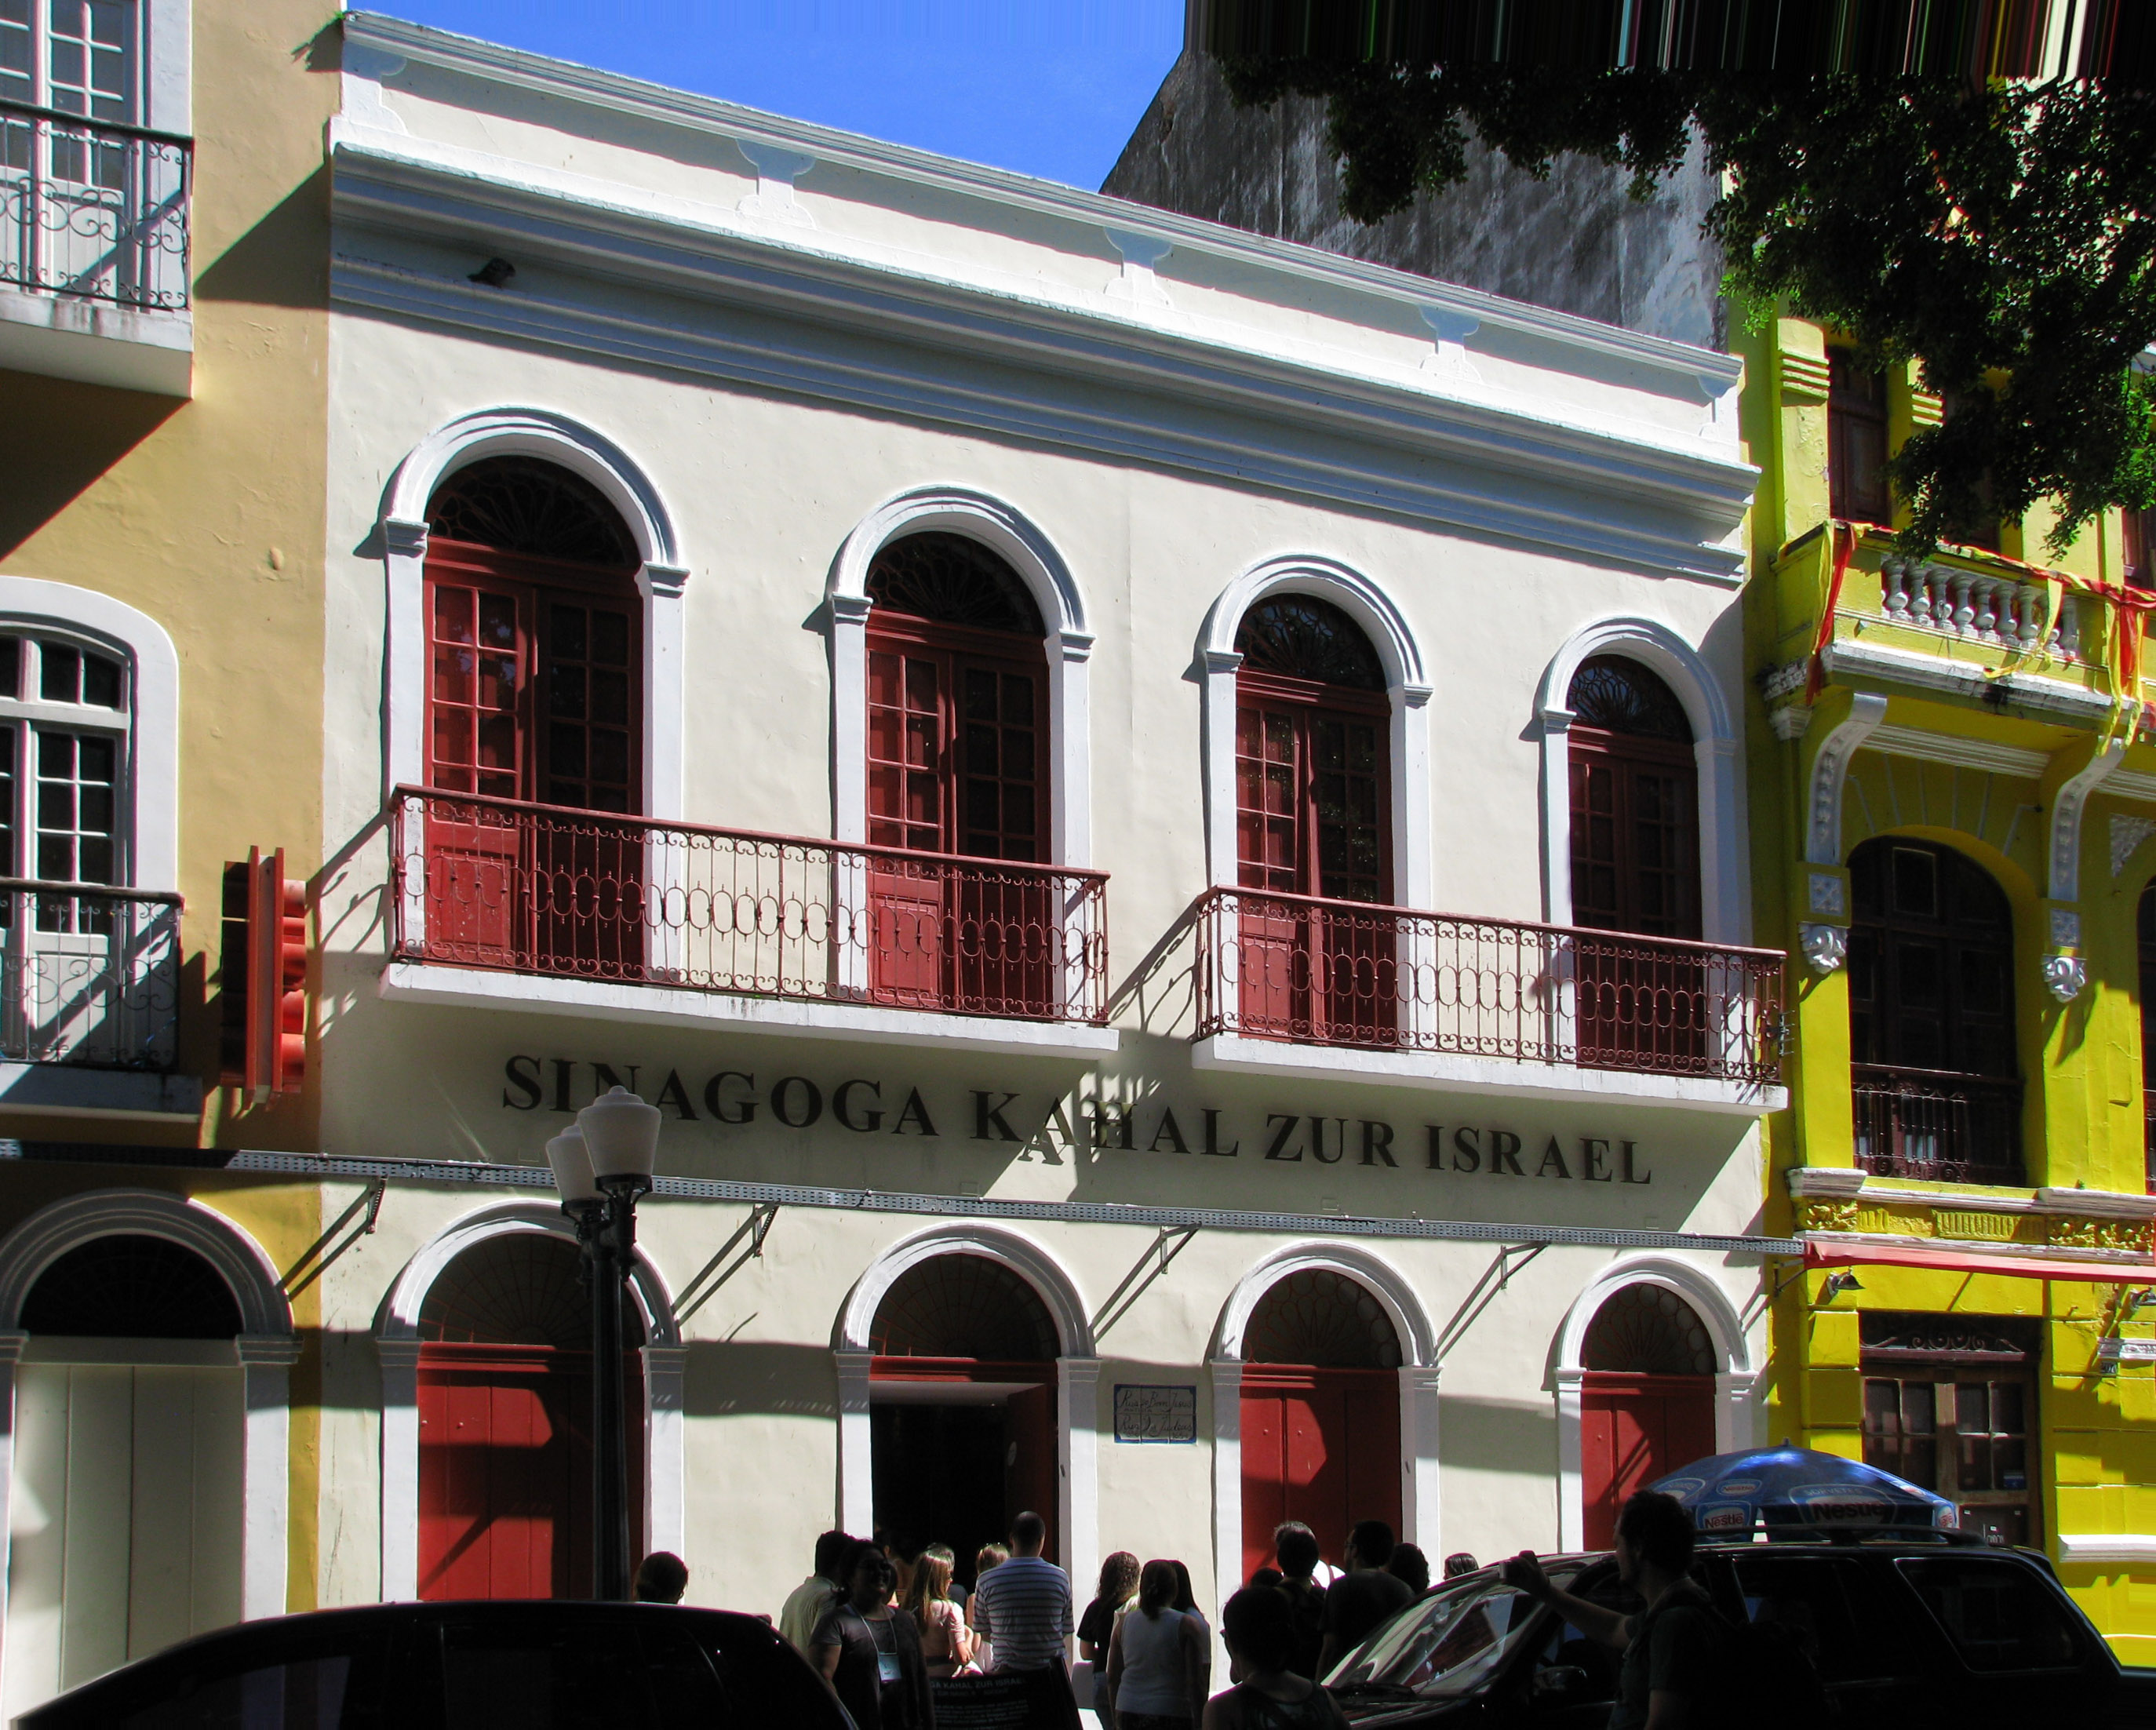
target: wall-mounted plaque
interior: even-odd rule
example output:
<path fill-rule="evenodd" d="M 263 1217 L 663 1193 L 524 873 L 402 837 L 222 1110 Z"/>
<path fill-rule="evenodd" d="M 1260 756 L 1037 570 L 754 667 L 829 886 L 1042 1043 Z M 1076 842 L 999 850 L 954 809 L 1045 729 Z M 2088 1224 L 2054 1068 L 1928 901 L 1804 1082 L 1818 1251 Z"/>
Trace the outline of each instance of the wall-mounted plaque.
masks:
<path fill-rule="evenodd" d="M 1195 1387 L 1190 1386 L 1117 1385 L 1115 1389 L 1115 1433 L 1117 1442 L 1193 1444 L 1196 1441 Z"/>

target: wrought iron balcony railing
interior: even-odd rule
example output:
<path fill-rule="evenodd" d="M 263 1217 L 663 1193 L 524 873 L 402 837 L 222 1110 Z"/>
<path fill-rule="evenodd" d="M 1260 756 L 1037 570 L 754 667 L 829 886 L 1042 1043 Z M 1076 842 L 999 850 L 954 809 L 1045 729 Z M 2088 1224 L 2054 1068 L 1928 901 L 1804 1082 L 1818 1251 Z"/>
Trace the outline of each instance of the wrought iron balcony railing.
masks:
<path fill-rule="evenodd" d="M 38 880 L 0 878 L 0 968 L 4 968 L 4 993 L 0 993 L 0 1057 L 11 1061 L 157 1071 L 170 1070 L 176 1055 L 182 901 L 178 896 Z"/>
<path fill-rule="evenodd" d="M 2024 1180 L 2020 1143 L 2022 1086 L 2020 1081 L 1901 1067 L 1851 1064 L 1856 1165 L 1871 1174 L 1937 1181 L 2016 1185 Z"/>
<path fill-rule="evenodd" d="M 1221 1034 L 1372 1050 L 1436 1053 L 1769 1085 L 1779 1081 L 1784 962 L 1779 952 L 1620 933 L 1471 918 L 1375 905 L 1216 887 L 1196 903 L 1198 1038 Z"/>
<path fill-rule="evenodd" d="M 0 100 L 0 285 L 80 296 L 130 307 L 176 311 L 187 308 L 192 143 L 187 138 Z"/>
<path fill-rule="evenodd" d="M 793 999 L 1097 1024 L 1106 1019 L 1106 874 L 1026 863 L 944 855 L 623 817 L 424 788 L 400 788 L 390 811 L 395 875 L 393 952 L 399 959 L 532 974 Z"/>

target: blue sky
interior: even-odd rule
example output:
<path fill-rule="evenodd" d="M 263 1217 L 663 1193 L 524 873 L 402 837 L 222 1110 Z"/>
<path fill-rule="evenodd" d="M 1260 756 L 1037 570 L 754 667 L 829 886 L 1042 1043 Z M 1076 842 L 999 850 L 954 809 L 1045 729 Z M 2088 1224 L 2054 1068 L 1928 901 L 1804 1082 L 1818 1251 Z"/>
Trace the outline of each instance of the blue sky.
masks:
<path fill-rule="evenodd" d="M 1183 22 L 1181 0 L 376 0 L 368 9 L 882 138 L 1094 189 L 1106 175 L 1179 49 Z"/>

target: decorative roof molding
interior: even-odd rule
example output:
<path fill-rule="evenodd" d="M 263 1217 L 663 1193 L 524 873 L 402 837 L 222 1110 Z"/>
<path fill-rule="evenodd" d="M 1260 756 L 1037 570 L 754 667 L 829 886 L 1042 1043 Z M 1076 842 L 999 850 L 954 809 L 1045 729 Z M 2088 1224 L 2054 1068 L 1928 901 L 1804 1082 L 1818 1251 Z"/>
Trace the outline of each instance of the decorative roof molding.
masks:
<path fill-rule="evenodd" d="M 983 165 L 971 163 L 369 13 L 349 13 L 341 20 L 345 41 L 388 56 L 639 121 L 732 136 L 746 147 L 768 146 L 866 174 L 1093 227 L 1152 232 L 1177 247 L 1368 293 L 1414 307 L 1445 304 L 1487 326 L 1500 326 L 1686 380 L 1739 381 L 1740 358 L 1337 254 Z"/>
<path fill-rule="evenodd" d="M 1882 725 L 1872 731 L 1863 747 L 1886 754 L 2030 780 L 2041 779 L 2051 762 L 2046 753 L 1905 726 Z"/>
<path fill-rule="evenodd" d="M 1972 1213 L 2135 1220 L 2156 1219 L 2156 1196 L 2083 1188 L 2039 1188 L 2030 1193 L 1997 1189 L 1975 1192 L 1923 1188 L 1880 1178 L 1851 1168 L 1794 1167 L 1784 1172 L 1788 1193 L 1798 1199 L 1859 1199 L 1866 1205 L 1926 1206 Z M 2037 1246 L 2015 1245 L 2015 1254 L 2033 1251 Z M 2156 1283 L 2156 1269 L 2152 1269 L 2152 1283 Z"/>

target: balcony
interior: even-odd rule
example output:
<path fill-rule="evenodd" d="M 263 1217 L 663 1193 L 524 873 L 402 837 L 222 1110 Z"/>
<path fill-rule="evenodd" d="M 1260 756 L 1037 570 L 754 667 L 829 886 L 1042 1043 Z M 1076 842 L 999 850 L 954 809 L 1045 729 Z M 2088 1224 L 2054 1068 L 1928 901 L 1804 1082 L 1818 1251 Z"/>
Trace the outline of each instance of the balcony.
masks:
<path fill-rule="evenodd" d="M 183 398 L 191 392 L 192 341 L 188 270 L 192 143 L 187 138 L 0 101 L 0 367 Z"/>
<path fill-rule="evenodd" d="M 1941 1182 L 2014 1186 L 2024 1183 L 2020 1144 L 2022 1085 L 2019 1081 L 1913 1069 L 1851 1064 L 1856 1166 L 1870 1174 Z"/>
<path fill-rule="evenodd" d="M 181 900 L 175 896 L 21 878 L 0 882 L 0 1109 L 70 1117 L 148 1115 L 192 1120 L 198 1115 L 200 1088 L 194 1077 L 171 1075 L 177 1055 Z"/>
<path fill-rule="evenodd" d="M 1279 1074 L 1352 1074 L 1444 1087 L 1559 1098 L 1623 1094 L 1752 1113 L 1779 1108 L 1784 963 L 1779 952 L 1219 887 L 1202 896 L 1189 916 L 1196 931 L 1197 1062 Z"/>
<path fill-rule="evenodd" d="M 1861 677 L 1924 692 L 2010 701 L 2020 707 L 2083 724 L 2100 723 L 2112 712 L 2111 634 L 2117 624 L 2114 609 L 2100 596 L 2064 590 L 2052 617 L 2051 588 L 2013 562 L 1975 552 L 1941 551 L 1921 561 L 1897 553 L 1890 531 L 1865 527 L 1843 576 L 1822 656 L 1828 674 Z M 1780 634 L 1775 658 L 1784 673 L 1768 690 L 1769 703 L 1801 690 L 1803 675 L 1832 585 L 1836 538 L 1823 526 L 1785 547 L 1774 567 Z"/>
<path fill-rule="evenodd" d="M 985 1049 L 1043 1055 L 1094 1055 L 1109 1049 L 1105 874 L 1025 863 L 940 855 L 590 813 L 424 788 L 398 788 L 390 812 L 395 891 L 384 995 L 650 1022 L 675 1022 L 843 1038 L 944 1037 Z"/>

